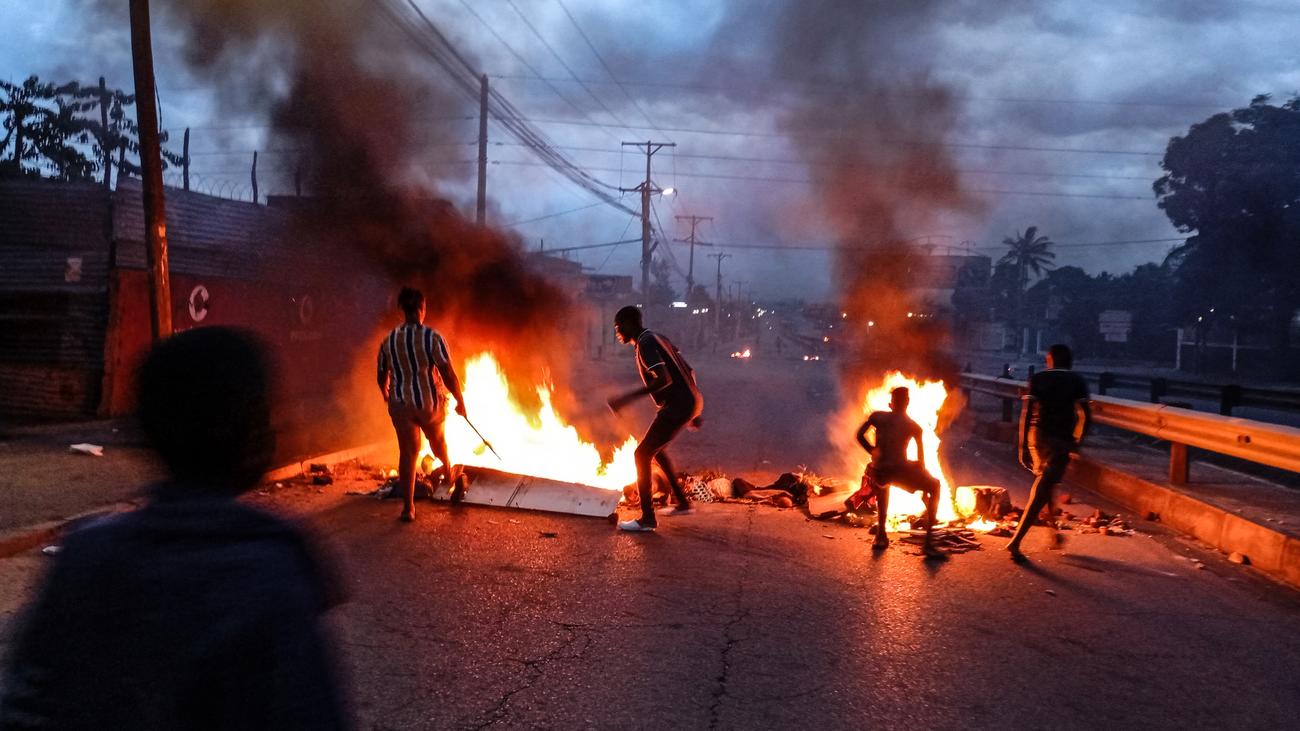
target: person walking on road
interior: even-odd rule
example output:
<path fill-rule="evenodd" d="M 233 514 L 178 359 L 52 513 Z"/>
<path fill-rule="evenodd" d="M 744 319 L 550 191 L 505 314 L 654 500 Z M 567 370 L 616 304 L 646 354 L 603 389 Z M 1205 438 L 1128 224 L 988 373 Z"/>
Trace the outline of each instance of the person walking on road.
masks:
<path fill-rule="evenodd" d="M 924 553 L 929 557 L 940 557 L 946 555 L 932 544 L 932 532 L 936 517 L 940 482 L 927 471 L 924 463 L 923 430 L 906 412 L 911 397 L 907 387 L 897 387 L 891 391 L 890 411 L 873 411 L 856 433 L 857 442 L 871 455 L 862 490 L 849 499 L 857 503 L 874 493 L 877 506 L 877 523 L 873 549 L 880 550 L 888 547 L 887 526 L 890 486 L 897 486 L 913 492 L 921 492 L 926 506 Z M 919 458 L 911 461 L 907 457 L 908 447 L 914 440 Z M 874 437 L 874 441 L 868 440 L 869 433 Z"/>
<path fill-rule="evenodd" d="M 449 485 L 457 486 L 458 475 L 451 462 L 445 436 L 446 404 L 447 391 L 456 401 L 456 412 L 467 419 L 467 414 L 460 381 L 452 364 L 446 342 L 439 333 L 423 324 L 426 311 L 424 295 L 418 290 L 404 286 L 396 300 L 406 319 L 385 337 L 378 350 L 378 386 L 386 403 L 399 445 L 398 486 L 404 502 L 400 519 L 408 523 L 415 519 L 414 497 L 416 464 L 421 446 L 421 432 L 427 438 L 434 456 L 443 464 Z"/>
<path fill-rule="evenodd" d="M 1029 391 L 1021 415 L 1019 434 L 1020 463 L 1036 473 L 1029 500 L 1016 531 L 1006 548 L 1015 562 L 1027 560 L 1019 547 L 1029 529 L 1038 519 L 1043 507 L 1053 507 L 1053 488 L 1061 481 L 1069 465 L 1071 453 L 1077 450 L 1090 426 L 1091 418 L 1088 387 L 1085 380 L 1072 370 L 1072 352 L 1066 344 L 1053 344 L 1045 355 L 1046 370 L 1034 374 L 1029 381 Z M 1054 520 L 1050 518 L 1047 524 L 1051 529 L 1053 547 L 1059 547 L 1064 539 L 1056 530 Z"/>
<path fill-rule="evenodd" d="M 165 339 L 146 356 L 137 379 L 137 415 L 142 432 L 169 472 L 168 479 L 150 489 L 147 504 L 137 510 L 89 522 L 67 533 L 35 600 L 16 627 L 0 699 L 0 729 L 337 729 L 351 726 L 321 616 L 343 600 L 342 586 L 297 528 L 236 498 L 259 484 L 274 455 L 275 439 L 271 416 L 272 374 L 264 346 L 250 333 L 223 327 L 202 327 Z"/>
<path fill-rule="evenodd" d="M 675 436 L 688 424 L 698 428 L 703 407 L 703 398 L 697 386 L 692 369 L 675 346 L 667 338 L 644 328 L 641 310 L 634 306 L 625 306 L 616 313 L 614 325 L 617 337 L 623 344 L 634 346 L 638 370 L 644 386 L 607 401 L 610 407 L 616 413 L 639 397 L 650 395 L 658 406 L 656 416 L 635 451 L 638 486 L 642 513 L 640 518 L 619 523 L 620 530 L 635 532 L 654 531 L 658 525 L 653 503 L 652 465 L 657 463 L 665 476 L 676 501 L 676 505 L 663 511 L 664 515 L 677 516 L 692 514 L 693 510 L 665 449 Z"/>

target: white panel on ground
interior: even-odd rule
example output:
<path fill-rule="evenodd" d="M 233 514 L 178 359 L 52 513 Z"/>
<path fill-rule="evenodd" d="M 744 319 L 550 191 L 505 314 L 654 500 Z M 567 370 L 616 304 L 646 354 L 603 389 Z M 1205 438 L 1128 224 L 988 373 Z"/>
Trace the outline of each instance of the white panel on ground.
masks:
<path fill-rule="evenodd" d="M 555 512 L 605 518 L 615 513 L 622 491 L 604 489 L 578 484 L 513 474 L 484 468 L 468 467 L 465 472 L 470 476 L 470 487 L 462 502 L 468 504 Z M 433 499 L 443 501 L 449 500 L 449 494 L 445 487 L 438 490 Z"/>
<path fill-rule="evenodd" d="M 819 496 L 808 494 L 808 513 L 814 517 L 846 512 L 845 500 L 857 491 L 851 488 L 836 491 Z"/>
<path fill-rule="evenodd" d="M 536 478 L 526 478 L 525 482 L 512 502 L 512 507 L 599 517 L 607 517 L 615 513 L 620 499 L 622 495 L 621 491 L 604 489 L 583 485 Z"/>

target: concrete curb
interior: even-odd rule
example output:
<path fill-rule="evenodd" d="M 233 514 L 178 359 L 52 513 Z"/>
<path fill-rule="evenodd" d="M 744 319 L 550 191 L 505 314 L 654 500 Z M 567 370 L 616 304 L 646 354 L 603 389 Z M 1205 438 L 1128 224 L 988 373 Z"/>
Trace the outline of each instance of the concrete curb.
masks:
<path fill-rule="evenodd" d="M 8 558 L 41 545 L 54 542 L 70 525 L 93 517 L 126 511 L 139 507 L 137 502 L 120 502 L 87 511 L 67 518 L 49 521 L 0 532 L 0 559 Z M 316 456 L 271 470 L 262 480 L 270 482 L 295 478 L 307 474 L 311 464 L 322 464 L 331 465 L 367 456 L 389 446 L 390 442 L 378 442 Z"/>
<path fill-rule="evenodd" d="M 1162 523 L 1194 537 L 1226 554 L 1239 553 L 1245 556 L 1252 567 L 1295 587 L 1300 588 L 1300 539 L 1242 517 L 1224 508 L 1187 495 L 1167 486 L 1132 474 L 1077 453 L 1071 463 L 1069 477 L 1083 486 L 1137 513 L 1138 517 L 1154 516 Z"/>
<path fill-rule="evenodd" d="M 392 442 L 377 442 L 312 457 L 271 470 L 264 476 L 263 481 L 279 481 L 307 475 L 311 464 L 320 464 L 331 465 L 365 457 L 375 453 L 386 447 L 390 447 Z"/>
<path fill-rule="evenodd" d="M 139 507 L 137 502 L 119 502 L 110 505 L 90 510 L 67 518 L 45 522 L 6 531 L 0 533 L 0 559 L 7 558 L 44 544 L 55 542 L 68 526 L 93 518 L 127 511 Z"/>

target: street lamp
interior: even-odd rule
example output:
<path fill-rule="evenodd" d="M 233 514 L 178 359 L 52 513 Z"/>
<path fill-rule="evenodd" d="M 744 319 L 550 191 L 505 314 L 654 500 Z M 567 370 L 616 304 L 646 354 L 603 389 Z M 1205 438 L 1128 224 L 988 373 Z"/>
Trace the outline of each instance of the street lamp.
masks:
<path fill-rule="evenodd" d="M 670 186 L 671 187 L 664 188 L 661 192 L 663 196 L 671 196 L 675 194 L 675 188 Z"/>

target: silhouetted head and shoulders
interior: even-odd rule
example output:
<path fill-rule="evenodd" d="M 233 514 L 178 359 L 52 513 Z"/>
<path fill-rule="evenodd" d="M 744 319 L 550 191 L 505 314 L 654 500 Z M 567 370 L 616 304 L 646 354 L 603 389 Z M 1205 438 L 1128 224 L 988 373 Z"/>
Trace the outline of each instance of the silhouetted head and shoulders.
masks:
<path fill-rule="evenodd" d="M 138 372 L 137 398 L 140 427 L 171 476 L 153 488 L 149 502 L 141 509 L 90 524 L 69 533 L 16 639 L 0 717 L 45 719 L 60 728 L 306 727 L 334 728 L 343 723 L 341 698 L 315 620 L 342 597 L 307 541 L 291 524 L 236 499 L 257 484 L 270 464 L 276 443 L 271 417 L 273 375 L 266 349 L 250 333 L 210 326 L 174 335 L 152 349 Z"/>
<path fill-rule="evenodd" d="M 621 342 L 634 348 L 639 373 L 644 384 L 649 386 L 654 378 L 655 369 L 662 367 L 671 381 L 667 388 L 652 393 L 653 399 L 661 406 L 670 403 L 686 407 L 691 406 L 698 408 L 703 401 L 694 377 L 694 372 L 678 349 L 668 338 L 645 327 L 641 309 L 630 305 L 622 308 L 616 313 L 614 321 L 616 336 Z"/>
<path fill-rule="evenodd" d="M 908 444 L 912 439 L 921 440 L 923 436 L 923 429 L 906 413 L 910 402 L 910 392 L 908 388 L 899 386 L 891 391 L 890 409 L 874 411 L 868 417 L 861 430 L 864 434 L 869 429 L 875 429 L 874 442 L 876 452 L 872 463 L 884 465 L 895 465 L 907 462 L 906 453 Z"/>

